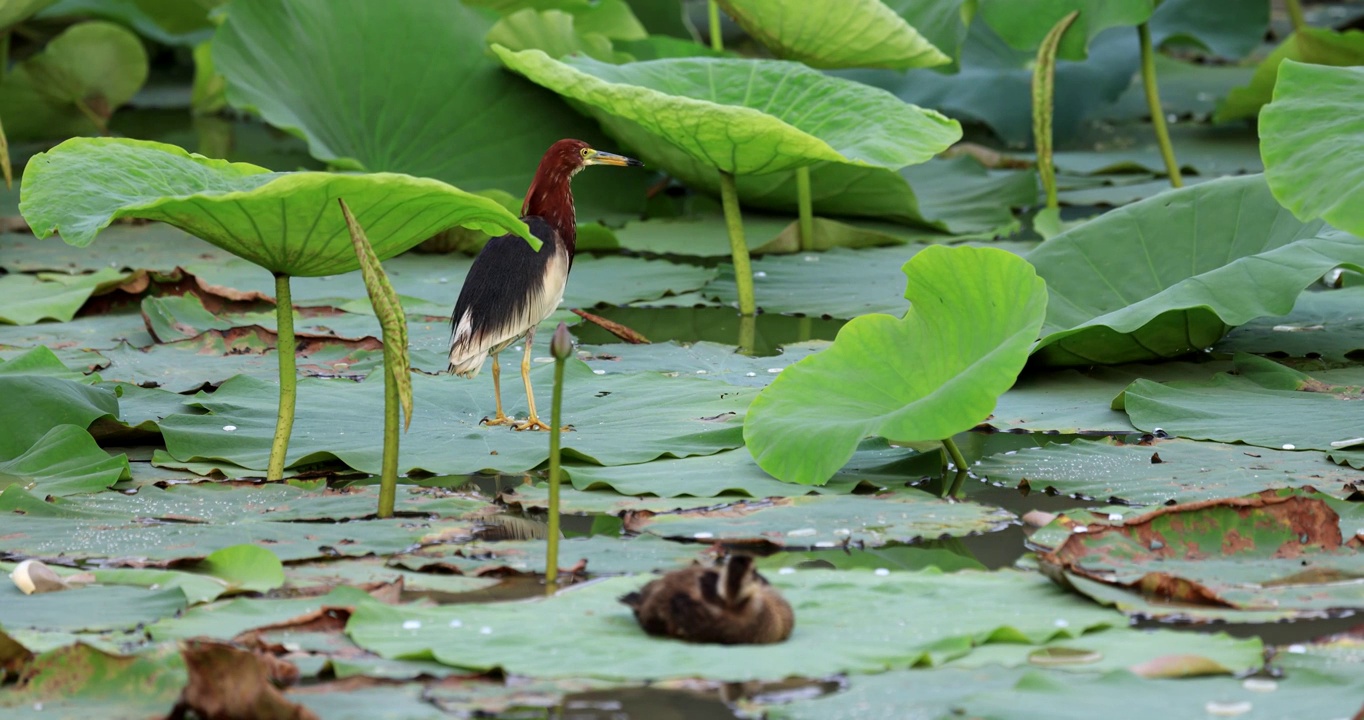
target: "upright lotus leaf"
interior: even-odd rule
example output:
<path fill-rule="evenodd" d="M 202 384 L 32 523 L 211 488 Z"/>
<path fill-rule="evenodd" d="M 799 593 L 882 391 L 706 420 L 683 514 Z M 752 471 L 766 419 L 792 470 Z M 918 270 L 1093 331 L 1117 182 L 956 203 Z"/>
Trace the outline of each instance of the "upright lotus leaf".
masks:
<path fill-rule="evenodd" d="M 55 3 L 58 0 L 7 0 L 0 4 L 0 31 L 4 31 Z"/>
<path fill-rule="evenodd" d="M 1261 153 L 1265 164 L 1265 176 L 1276 199 L 1303 221 L 1321 217 L 1339 229 L 1364 237 L 1364 67 L 1335 68 L 1287 61 L 1280 66 L 1273 100 L 1260 114 Z"/>
<path fill-rule="evenodd" d="M 514 50 L 539 49 L 556 58 L 577 54 L 583 54 L 605 62 L 614 62 L 616 57 L 611 40 L 605 36 L 597 33 L 582 32 L 575 27 L 575 19 L 572 14 L 556 10 L 538 11 L 530 9 L 524 9 L 504 17 L 490 29 L 485 39 L 487 43 L 501 45 Z"/>
<path fill-rule="evenodd" d="M 952 60 L 921 35 L 898 14 L 879 0 L 718 0 L 719 4 L 746 32 L 780 57 L 799 61 L 816 68 L 873 67 L 898 70 L 947 64 Z"/>
<path fill-rule="evenodd" d="M 912 304 L 902 319 L 877 313 L 858 317 L 842 328 L 832 346 L 785 369 L 751 404 L 745 422 L 745 442 L 759 465 L 781 481 L 822 485 L 850 459 L 863 437 L 876 434 L 894 441 L 930 441 L 948 439 L 988 418 L 998 398 L 1017 380 L 1046 314 L 1047 299 L 1044 283 L 1019 256 L 992 248 L 932 246 L 916 254 L 903 268 L 908 280 L 905 296 Z"/>
<path fill-rule="evenodd" d="M 800 64 L 782 61 L 705 58 L 664 59 L 616 66 L 581 57 L 557 61 L 536 50 L 517 52 L 494 46 L 493 50 L 505 64 L 533 81 L 592 108 L 595 116 L 615 118 L 646 131 L 655 143 L 668 144 L 722 172 L 740 176 L 773 173 L 825 161 L 895 169 L 927 160 L 962 137 L 959 123 L 936 112 L 908 105 L 886 92 L 819 73 Z M 645 143 L 633 143 L 643 160 L 669 171 L 664 158 Z"/>
<path fill-rule="evenodd" d="M 133 29 L 139 34 L 162 44 L 188 47 L 210 40 L 214 26 L 209 13 L 228 0 L 61 0 L 56 6 L 44 11 L 39 19 L 69 16 L 93 16 L 117 22 Z"/>
<path fill-rule="evenodd" d="M 992 28 L 1011 46 L 1020 50 L 1032 50 L 1039 47 L 1050 30 L 1065 16 L 1072 12 L 1080 12 L 1074 27 L 1062 40 L 1058 49 L 1058 57 L 1067 60 L 1082 60 L 1086 58 L 1090 41 L 1103 30 L 1113 27 L 1135 26 L 1149 20 L 1157 4 L 1152 0 L 1033 0 L 1027 3 L 1014 0 L 980 0 L 978 10 L 980 19 Z"/>
<path fill-rule="evenodd" d="M 314 157 L 344 168 L 403 173 L 437 179 L 474 192 L 493 188 L 523 195 L 543 153 L 556 141 L 567 136 L 606 146 L 600 130 L 556 97 L 503 71 L 484 46 L 484 38 L 497 16 L 457 1 L 376 3 L 369 0 L 233 0 L 211 46 L 216 69 L 227 79 L 227 98 L 234 106 L 258 113 L 266 122 L 305 138 Z M 647 177 L 615 173 L 585 174 L 575 180 L 579 219 L 587 222 L 616 211 L 638 215 L 648 183 Z M 575 10 L 560 2 L 493 3 L 497 10 Z M 359 218 L 375 241 L 383 236 L 368 218 Z M 602 33 L 579 18 L 574 19 L 578 30 Z M 580 2 L 585 11 L 595 3 Z"/>
<path fill-rule="evenodd" d="M 1255 68 L 1255 72 L 1247 86 L 1232 89 L 1217 109 L 1213 118 L 1215 122 L 1225 122 L 1236 119 L 1256 117 L 1262 106 L 1271 101 L 1276 85 L 1277 76 L 1282 63 L 1287 60 L 1330 66 L 1353 66 L 1364 64 L 1364 33 L 1359 30 L 1348 30 L 1341 32 L 1326 28 L 1304 27 L 1291 34 Z"/>
<path fill-rule="evenodd" d="M 530 239 L 523 223 L 498 203 L 434 180 L 387 173 L 358 175 L 317 172 L 276 173 L 254 165 L 207 158 L 168 144 L 115 138 L 73 138 L 29 160 L 21 192 L 20 209 L 39 239 L 58 231 L 67 243 L 83 247 L 115 219 L 132 217 L 163 221 L 182 229 L 270 271 L 295 276 L 320 276 L 351 272 L 359 267 L 343 218 L 335 210 L 336 199 L 345 196 L 372 238 L 377 256 L 382 259 L 398 255 L 438 231 L 460 224 L 494 234 L 514 231 Z"/>
<path fill-rule="evenodd" d="M 145 83 L 148 73 L 148 58 L 139 37 L 121 26 L 101 21 L 90 21 L 71 26 L 36 54 L 16 65 L 0 87 L 0 117 L 4 117 L 10 141 L 57 138 L 104 131 L 109 118 L 116 109 L 127 102 Z"/>
<path fill-rule="evenodd" d="M 1047 283 L 1051 299 L 1039 353 L 1044 362 L 1060 365 L 1114 364 L 1124 362 L 1168 358 L 1211 346 L 1232 327 L 1258 317 L 1287 313 L 1302 290 L 1335 266 L 1364 267 L 1364 243 L 1339 233 L 1321 233 L 1322 222 L 1301 223 L 1275 201 L 1261 175 L 1223 178 L 1172 191 L 1114 210 L 1045 242 L 1026 256 Z"/>

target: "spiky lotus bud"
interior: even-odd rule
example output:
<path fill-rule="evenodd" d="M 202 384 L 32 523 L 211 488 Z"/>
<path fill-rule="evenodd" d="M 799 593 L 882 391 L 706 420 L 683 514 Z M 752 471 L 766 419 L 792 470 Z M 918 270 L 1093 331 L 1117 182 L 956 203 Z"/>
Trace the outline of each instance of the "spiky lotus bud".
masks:
<path fill-rule="evenodd" d="M 550 347 L 552 355 L 559 360 L 565 360 L 571 355 L 573 348 L 573 339 L 565 324 L 560 321 L 552 337 Z"/>

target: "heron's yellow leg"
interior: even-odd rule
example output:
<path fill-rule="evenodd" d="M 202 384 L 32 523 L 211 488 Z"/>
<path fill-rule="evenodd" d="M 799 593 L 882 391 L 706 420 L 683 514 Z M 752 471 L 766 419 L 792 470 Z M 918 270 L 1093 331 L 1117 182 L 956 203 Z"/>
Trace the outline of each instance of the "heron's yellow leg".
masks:
<path fill-rule="evenodd" d="M 513 419 L 505 415 L 502 405 L 500 395 L 500 364 L 497 353 L 492 353 L 492 373 L 496 402 L 496 412 L 495 417 L 491 419 L 485 418 L 482 422 L 488 425 L 504 425 L 514 423 Z"/>
<path fill-rule="evenodd" d="M 521 366 L 521 372 L 525 388 L 530 413 L 525 421 L 516 423 L 512 426 L 517 430 L 535 430 L 548 431 L 551 427 L 538 418 L 530 376 L 530 370 L 532 343 L 535 329 L 533 326 L 527 333 L 525 341 L 525 349 Z"/>

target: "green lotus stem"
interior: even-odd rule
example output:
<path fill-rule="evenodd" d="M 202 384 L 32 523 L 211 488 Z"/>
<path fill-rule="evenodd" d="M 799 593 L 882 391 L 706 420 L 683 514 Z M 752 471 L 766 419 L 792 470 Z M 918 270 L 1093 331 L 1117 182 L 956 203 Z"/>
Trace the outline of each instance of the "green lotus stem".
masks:
<path fill-rule="evenodd" d="M 1299 32 L 1305 28 L 1307 24 L 1300 0 L 1286 0 L 1286 6 L 1294 31 Z"/>
<path fill-rule="evenodd" d="M 392 343 L 384 342 L 384 396 L 385 394 L 383 449 L 380 486 L 377 517 L 382 518 L 391 518 L 395 510 L 399 452 L 400 405 L 398 381 L 391 369 L 396 361 L 391 355 L 404 350 L 400 348 L 394 348 Z"/>
<path fill-rule="evenodd" d="M 8 78 L 8 62 L 11 40 L 11 32 L 7 29 L 0 32 L 0 83 Z"/>
<path fill-rule="evenodd" d="M 1179 166 L 1176 160 L 1158 90 L 1152 42 L 1148 23 L 1143 23 L 1138 26 L 1140 45 L 1142 79 L 1147 101 L 1163 159 L 1171 186 L 1177 188 L 1184 186 Z"/>
<path fill-rule="evenodd" d="M 3 174 L 6 190 L 12 189 L 13 173 L 7 138 L 4 131 L 3 123 L 0 121 L 0 170 Z M 3 56 L 0 56 L 0 62 L 3 62 Z"/>
<path fill-rule="evenodd" d="M 722 52 L 724 48 L 721 27 L 720 12 L 717 0 L 708 0 L 709 30 L 711 48 L 717 52 Z"/>
<path fill-rule="evenodd" d="M 1031 85 L 1034 139 L 1037 156 L 1037 169 L 1046 194 L 1046 208 L 1057 209 L 1059 205 L 1053 161 L 1053 133 L 1052 129 L 1055 67 L 1056 53 L 1062 36 L 1078 15 L 1080 11 L 1073 11 L 1059 21 L 1048 33 L 1039 47 Z"/>
<path fill-rule="evenodd" d="M 967 467 L 967 463 L 963 455 L 955 443 L 952 438 L 946 438 L 941 441 L 946 452 L 959 473 L 966 472 Z"/>
<path fill-rule="evenodd" d="M 739 308 L 741 315 L 753 315 L 756 311 L 752 273 L 749 252 L 745 241 L 735 177 L 729 173 L 720 170 L 720 184 L 723 209 L 730 239 L 732 259 L 736 278 Z"/>
<path fill-rule="evenodd" d="M 295 357 L 296 345 L 293 322 L 293 311 L 289 275 L 275 272 L 276 309 L 278 330 L 277 348 L 280 392 L 275 433 L 272 443 L 267 473 L 267 481 L 281 480 L 284 473 L 286 455 L 295 415 L 297 390 L 296 361 Z"/>
<path fill-rule="evenodd" d="M 551 417 L 549 463 L 549 511 L 547 535 L 546 568 L 547 593 L 552 594 L 556 589 L 560 532 L 560 493 L 561 473 L 560 460 L 563 386 L 566 361 L 571 354 L 571 341 L 566 325 L 560 322 L 551 343 L 551 352 L 554 357 L 555 366 L 551 405 Z"/>
<path fill-rule="evenodd" d="M 748 356 L 754 355 L 756 343 L 756 315 L 741 315 L 740 320 L 738 344 L 738 349 L 741 354 Z"/>
<path fill-rule="evenodd" d="M 810 171 L 808 166 L 801 166 L 796 171 L 798 202 L 800 246 L 803 251 L 810 251 L 814 249 L 814 236 L 810 178 Z"/>

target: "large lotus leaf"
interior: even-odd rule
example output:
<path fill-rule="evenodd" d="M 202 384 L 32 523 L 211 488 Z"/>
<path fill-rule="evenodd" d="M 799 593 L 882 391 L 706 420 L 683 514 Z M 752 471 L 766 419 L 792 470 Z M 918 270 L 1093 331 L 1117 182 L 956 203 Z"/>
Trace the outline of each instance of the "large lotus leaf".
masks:
<path fill-rule="evenodd" d="M 42 13 L 43 19 L 75 15 L 81 16 L 90 15 L 117 21 L 134 29 L 140 34 L 160 43 L 171 45 L 193 46 L 211 39 L 214 25 L 209 17 L 210 11 L 227 0 L 61 0 L 57 4 Z"/>
<path fill-rule="evenodd" d="M 719 0 L 720 6 L 750 35 L 780 57 L 800 61 L 815 68 L 872 67 L 899 70 L 948 64 L 950 59 L 923 37 L 893 10 L 878 0 Z"/>
<path fill-rule="evenodd" d="M 1364 357 L 1364 312 L 1364 286 L 1351 286 L 1339 289 L 1308 291 L 1301 294 L 1291 312 L 1284 315 L 1254 320 L 1233 330 L 1213 348 L 1218 352 L 1247 352 L 1261 354 L 1286 354 L 1292 357 L 1322 357 L 1335 363 Z"/>
<path fill-rule="evenodd" d="M 734 448 L 742 444 L 740 421 L 754 391 L 701 380 L 664 378 L 656 375 L 596 376 L 584 363 L 570 361 L 566 374 L 563 420 L 576 428 L 562 438 L 565 456 L 602 464 L 642 463 L 663 456 L 683 457 Z M 413 376 L 416 407 L 399 463 L 401 473 L 418 468 L 440 474 L 461 474 L 490 469 L 513 472 L 527 471 L 548 459 L 545 436 L 479 424 L 494 411 L 492 384 L 486 373 L 473 381 L 449 376 Z M 362 472 L 378 473 L 382 455 L 383 383 L 302 379 L 300 386 L 294 437 L 285 466 L 296 467 L 334 458 Z M 224 383 L 215 393 L 198 395 L 195 402 L 211 412 L 201 416 L 174 415 L 160 422 L 170 455 L 181 461 L 222 460 L 258 470 L 265 469 L 273 433 L 277 387 L 265 381 L 242 377 Z M 510 369 L 504 371 L 503 401 L 507 414 L 526 413 L 525 399 Z M 532 381 L 545 399 L 551 386 L 553 365 L 545 362 L 532 369 Z"/>
<path fill-rule="evenodd" d="M 1261 111 L 1259 125 L 1266 180 L 1278 201 L 1303 220 L 1320 217 L 1342 230 L 1364 237 L 1364 67 L 1334 68 L 1288 61 L 1281 64 L 1272 102 Z"/>
<path fill-rule="evenodd" d="M 343 586 L 321 596 L 285 599 L 252 599 L 236 598 L 193 607 L 177 617 L 163 619 L 149 626 L 146 631 L 152 639 L 158 641 L 185 639 L 200 636 L 228 641 L 247 631 L 270 626 L 285 626 L 316 617 L 328 608 L 349 608 L 371 600 L 370 596 L 362 590 Z"/>
<path fill-rule="evenodd" d="M 417 572 L 390 567 L 386 558 L 366 558 L 320 561 L 291 565 L 283 570 L 281 582 L 287 577 L 287 588 L 292 591 L 315 595 L 342 586 L 373 588 L 391 583 L 402 582 L 404 591 L 417 592 L 463 593 L 484 590 L 497 584 L 496 579 L 469 577 L 444 573 L 438 574 Z"/>
<path fill-rule="evenodd" d="M 254 165 L 211 159 L 162 143 L 105 138 L 74 138 L 29 160 L 19 206 L 39 239 L 58 231 L 67 243 L 87 246 L 99 231 L 118 218 L 137 217 L 168 222 L 271 271 L 293 275 L 330 275 L 357 270 L 358 264 L 337 201 L 344 198 L 368 233 L 380 258 L 392 257 L 442 230 L 459 224 L 496 235 L 509 230 L 530 237 L 523 223 L 494 200 L 464 192 L 439 181 L 388 173 L 359 175 L 315 172 L 274 173 Z"/>
<path fill-rule="evenodd" d="M 1328 66 L 1353 66 L 1364 62 L 1364 33 L 1359 30 L 1336 31 L 1328 28 L 1306 27 L 1287 36 L 1279 46 L 1258 64 L 1248 86 L 1231 89 L 1214 116 L 1215 121 L 1224 122 L 1236 119 L 1256 117 L 1263 105 L 1270 102 L 1275 90 L 1278 73 L 1284 60 Z"/>
<path fill-rule="evenodd" d="M 884 4 L 890 8 L 927 41 L 949 58 L 950 62 L 935 69 L 951 72 L 959 70 L 959 61 L 968 26 L 974 18 L 976 6 L 975 0 L 934 0 L 928 3 L 917 0 L 883 0 Z"/>
<path fill-rule="evenodd" d="M 776 356 L 751 356 L 740 353 L 735 346 L 702 341 L 686 345 L 670 341 L 643 344 L 579 345 L 577 354 L 599 374 L 654 372 L 674 376 L 690 376 L 750 387 L 764 387 L 787 366 L 828 346 L 826 341 L 814 341 L 784 345 Z"/>
<path fill-rule="evenodd" d="M 712 455 L 615 467 L 571 466 L 564 467 L 575 487 L 581 490 L 609 489 L 627 495 L 639 495 L 715 497 L 738 494 L 756 498 L 794 496 L 811 492 L 811 488 L 775 481 L 756 465 L 747 451 L 735 450 Z M 888 487 L 903 483 L 906 478 L 936 472 L 941 461 L 935 453 L 925 456 L 910 449 L 891 447 L 884 440 L 874 439 L 863 442 L 847 464 L 824 487 L 836 491 L 847 490 L 867 482 L 876 487 Z"/>
<path fill-rule="evenodd" d="M 92 295 L 116 289 L 134 276 L 108 267 L 87 274 L 41 273 L 35 275 L 16 273 L 0 275 L 0 324 L 29 325 L 45 320 L 70 321 Z"/>
<path fill-rule="evenodd" d="M 211 47 L 216 68 L 227 79 L 229 101 L 257 112 L 268 122 L 305 138 L 314 157 L 345 167 L 402 173 L 438 179 L 470 190 L 496 188 L 520 195 L 529 185 L 543 152 L 558 139 L 571 136 L 606 148 L 598 129 L 554 96 L 503 71 L 486 50 L 482 39 L 495 20 L 461 2 L 407 2 L 377 6 L 367 0 L 248 0 L 232 3 Z M 579 220 L 595 220 L 612 212 L 637 213 L 642 205 L 647 175 L 615 169 L 593 169 L 575 179 Z M 363 218 L 359 218 L 372 240 L 377 235 Z M 439 57 L 440 71 L 433 70 L 434 59 Z"/>
<path fill-rule="evenodd" d="M 1113 399 L 1135 380 L 1148 379 L 1163 382 L 1178 380 L 1206 380 L 1218 372 L 1231 369 L 1231 363 L 1223 361 L 1203 362 L 1173 362 L 1111 366 L 1026 373 L 999 399 L 994 412 L 985 424 L 996 430 L 1041 433 L 1127 433 L 1136 431 L 1125 413 L 1112 407 Z"/>
<path fill-rule="evenodd" d="M 1226 609 L 1288 613 L 1362 608 L 1364 600 L 1364 556 L 1343 542 L 1339 516 L 1323 500 L 1304 495 L 1264 493 L 1244 498 L 1220 499 L 1165 507 L 1114 526 L 1093 527 L 1084 533 L 1072 533 L 1060 546 L 1039 556 L 1039 561 L 1055 575 L 1073 576 L 1127 590 L 1149 601 Z"/>
<path fill-rule="evenodd" d="M 1107 502 L 1152 505 L 1246 495 L 1265 489 L 1311 487 L 1344 498 L 1354 492 L 1351 484 L 1364 479 L 1359 472 L 1330 463 L 1320 453 L 1276 450 L 1180 439 L 1155 440 L 1147 444 L 1126 444 L 1110 439 L 1096 440 L 1078 439 L 1071 443 L 1029 448 L 988 456 L 972 467 L 972 471 L 995 482 L 1014 484 L 1037 491 L 1056 491 Z"/>
<path fill-rule="evenodd" d="M 1211 381 L 1162 384 L 1141 379 L 1127 387 L 1122 400 L 1134 426 L 1147 431 L 1157 427 L 1172 435 L 1194 439 L 1244 443 L 1270 448 L 1330 451 L 1339 447 L 1331 444 L 1360 437 L 1359 406 L 1363 398 L 1358 387 L 1331 387 L 1326 382 L 1314 381 L 1301 388 L 1286 388 L 1263 384 L 1252 378 L 1221 373 Z"/>
<path fill-rule="evenodd" d="M 621 679 L 711 678 L 729 681 L 827 676 L 842 672 L 874 672 L 940 662 L 967 653 L 973 645 L 994 642 L 1040 643 L 1112 624 L 1114 615 L 1052 588 L 1036 574 L 1007 571 L 942 574 L 936 571 L 895 573 L 883 577 L 866 571 L 804 571 L 767 577 L 792 605 L 797 619 L 794 634 L 784 643 L 766 646 L 729 646 L 692 644 L 646 636 L 617 597 L 642 585 L 649 576 L 625 576 L 569 590 L 532 603 L 462 604 L 431 608 L 395 607 L 369 602 L 355 608 L 346 632 L 360 646 L 387 658 L 433 657 L 442 663 L 479 671 L 497 668 L 519 675 Z M 557 653 L 526 652 L 553 637 Z"/>
<path fill-rule="evenodd" d="M 978 648 L 968 655 L 947 664 L 945 668 L 963 667 L 978 668 L 993 666 L 1043 666 L 1058 672 L 1082 676 L 1124 669 L 1152 678 L 1190 678 L 1220 675 L 1237 677 L 1264 666 L 1265 646 L 1259 637 L 1241 638 L 1224 633 L 1121 628 L 1086 634 L 1076 639 L 1060 639 L 1039 648 L 1018 645 L 992 644 Z"/>
<path fill-rule="evenodd" d="M 903 318 L 877 314 L 862 316 L 845 325 L 830 348 L 790 366 L 755 399 L 745 422 L 745 442 L 761 467 L 783 481 L 822 484 L 847 462 L 864 436 L 877 435 L 898 441 L 940 440 L 971 428 L 991 414 L 998 397 L 1014 383 L 1046 314 L 1046 287 L 1025 261 L 1010 253 L 990 248 L 932 246 L 915 255 L 902 268 L 909 280 L 904 295 L 912 305 Z"/>
<path fill-rule="evenodd" d="M 127 102 L 142 86 L 148 76 L 148 61 L 146 52 L 137 36 L 123 27 L 111 23 L 95 21 L 73 25 L 51 41 L 42 51 L 18 64 L 0 86 L 0 115 L 5 121 L 4 131 L 10 141 L 62 138 L 72 135 L 100 132 L 113 111 Z"/>
<path fill-rule="evenodd" d="M 1007 0 L 980 0 L 978 11 L 981 20 L 990 26 L 1012 47 L 1026 51 L 1035 50 L 1050 30 L 1064 17 L 1074 11 L 1080 11 L 1076 20 L 1063 36 L 1057 49 L 1057 58 L 1069 60 L 1084 60 L 1089 44 L 1098 33 L 1112 27 L 1134 26 L 1149 20 L 1155 8 L 1153 0 L 1036 0 L 1024 3 Z"/>
<path fill-rule="evenodd" d="M 1153 45 L 1166 47 L 1192 44 L 1218 57 L 1233 59 L 1240 59 L 1261 46 L 1270 21 L 1270 7 L 1258 0 L 1164 0 L 1155 4 L 1156 8 L 1149 21 Z M 1162 104 L 1166 95 L 1166 76 L 1160 74 Z"/>
<path fill-rule="evenodd" d="M 200 559 L 221 548 L 244 544 L 266 544 L 282 561 L 398 552 L 424 540 L 471 536 L 472 528 L 462 522 L 412 519 L 368 520 L 376 503 L 377 493 L 347 501 L 349 513 L 303 512 L 261 513 L 269 502 L 282 500 L 278 491 L 225 486 L 210 490 L 191 485 L 165 491 L 146 485 L 134 496 L 106 493 L 73 497 L 46 502 L 12 485 L 0 493 L 0 508 L 6 533 L 6 551 L 46 559 L 103 559 L 108 565 L 164 565 L 187 558 Z M 197 514 L 182 519 L 176 510 L 187 510 Z"/>
<path fill-rule="evenodd" d="M 74 632 L 119 629 L 129 629 L 175 615 L 186 607 L 186 597 L 178 588 L 150 589 L 123 586 L 89 587 L 42 594 L 24 595 L 6 576 L 0 586 L 0 601 L 5 609 L 3 621 L 7 629 L 32 629 Z"/>
<path fill-rule="evenodd" d="M 117 417 L 119 413 L 118 399 L 112 390 L 94 387 L 75 381 L 47 375 L 13 374 L 0 374 L 0 394 L 9 408 L 23 408 L 22 412 L 0 412 L 0 458 L 13 459 L 30 450 L 53 428 L 64 425 L 73 425 L 86 429 L 97 419 L 108 416 Z"/>
<path fill-rule="evenodd" d="M 5 716 L 13 720 L 33 720 L 49 717 L 71 718 L 94 717 L 122 720 L 167 716 L 187 680 L 184 663 L 177 648 L 163 647 L 131 653 L 123 647 L 97 647 L 86 643 L 92 638 L 84 636 L 79 643 L 57 647 L 38 656 L 23 671 L 23 681 L 19 687 L 10 689 L 0 701 L 0 706 L 6 707 Z M 96 606 L 90 612 L 99 612 Z"/>
<path fill-rule="evenodd" d="M 1364 242 L 1338 234 L 1320 234 L 1321 222 L 1301 223 L 1275 202 L 1261 175 L 1221 179 L 1166 193 L 1108 213 L 1048 241 L 1026 256 L 1045 280 L 1051 297 L 1039 353 L 1044 362 L 1060 365 L 1114 363 L 1168 358 L 1211 346 L 1231 328 L 1258 317 L 1280 315 L 1290 310 L 1300 291 L 1336 266 L 1364 267 Z"/>
<path fill-rule="evenodd" d="M 617 574 L 679 569 L 701 558 L 710 546 L 697 544 L 669 542 L 646 534 L 626 538 L 598 535 L 589 537 L 564 538 L 560 543 L 559 560 L 561 567 L 570 567 L 583 560 L 589 574 Z M 431 573 L 459 572 L 463 575 L 492 578 L 542 572 L 545 567 L 546 543 L 543 539 L 433 545 L 394 557 L 391 564 Z"/>
<path fill-rule="evenodd" d="M 16 457 L 0 460 L 0 487 L 16 484 L 27 489 L 54 496 L 68 495 L 101 491 L 122 479 L 130 479 L 131 472 L 126 455 L 111 455 L 100 448 L 85 428 L 74 425 L 57 425 L 50 430 L 29 449 Z"/>
<path fill-rule="evenodd" d="M 907 543 L 996 531 L 1015 518 L 1010 512 L 976 503 L 945 500 L 915 489 L 871 495 L 814 495 L 741 502 L 719 508 L 701 508 L 651 516 L 631 525 L 631 530 L 639 530 L 670 539 L 690 539 L 747 544 L 769 544 L 786 548 L 874 547 L 894 543 Z"/>
<path fill-rule="evenodd" d="M 232 255 L 177 228 L 163 223 L 131 224 L 118 223 L 101 231 L 99 243 L 83 247 L 37 239 L 26 233 L 0 233 L 0 266 L 11 273 L 60 272 L 70 274 L 90 273 L 101 270 L 147 271 L 160 276 L 173 277 L 177 268 L 193 263 L 226 262 L 233 260 Z M 20 188 L 16 187 L 16 206 Z"/>
<path fill-rule="evenodd" d="M 928 159 L 962 137 L 959 124 L 937 113 L 905 104 L 889 93 L 821 74 L 795 62 L 704 58 L 659 60 L 616 66 L 580 57 L 561 63 L 534 49 L 516 53 L 494 45 L 493 50 L 507 66 L 542 85 L 589 106 L 601 115 L 618 117 L 650 134 L 653 143 L 632 143 L 646 162 L 655 162 L 671 172 L 664 155 L 656 160 L 650 146 L 661 142 L 733 175 L 768 174 L 826 161 L 896 169 Z"/>

